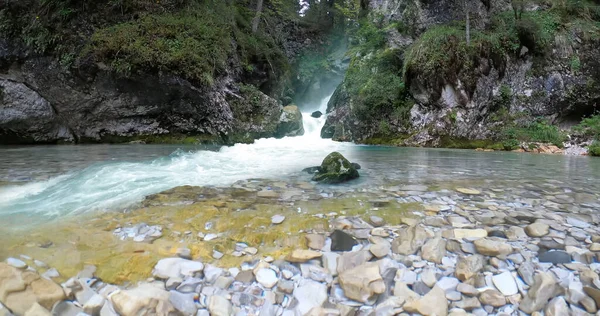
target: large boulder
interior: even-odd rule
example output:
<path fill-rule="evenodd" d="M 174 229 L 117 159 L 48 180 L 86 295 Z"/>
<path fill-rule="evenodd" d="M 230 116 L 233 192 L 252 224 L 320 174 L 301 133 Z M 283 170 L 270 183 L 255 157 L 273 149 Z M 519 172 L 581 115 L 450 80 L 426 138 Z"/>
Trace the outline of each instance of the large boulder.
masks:
<path fill-rule="evenodd" d="M 351 180 L 358 178 L 359 174 L 355 166 L 342 155 L 337 152 L 333 152 L 324 159 L 321 165 L 321 169 L 312 178 L 313 181 L 332 184 L 345 182 Z"/>
<path fill-rule="evenodd" d="M 279 124 L 276 131 L 275 136 L 278 138 L 282 138 L 288 136 L 299 136 L 304 135 L 304 130 L 302 118 L 302 114 L 296 105 L 289 105 L 284 107 L 280 119 Z"/>
<path fill-rule="evenodd" d="M 37 303 L 48 310 L 52 309 L 53 305 L 57 302 L 66 298 L 64 291 L 59 285 L 48 279 L 40 277 L 36 272 L 17 269 L 5 263 L 0 263 L 0 302 L 17 315 L 22 315 Z"/>

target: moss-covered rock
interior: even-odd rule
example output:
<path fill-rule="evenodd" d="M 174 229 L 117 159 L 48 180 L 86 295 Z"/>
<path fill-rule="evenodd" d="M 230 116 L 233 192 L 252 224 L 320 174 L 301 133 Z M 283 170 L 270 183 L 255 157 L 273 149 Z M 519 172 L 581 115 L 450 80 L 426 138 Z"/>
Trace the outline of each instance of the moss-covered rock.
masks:
<path fill-rule="evenodd" d="M 323 183 L 334 184 L 349 181 L 358 178 L 359 174 L 355 166 L 342 155 L 337 152 L 333 152 L 324 159 L 321 165 L 320 172 L 313 176 L 312 180 Z"/>

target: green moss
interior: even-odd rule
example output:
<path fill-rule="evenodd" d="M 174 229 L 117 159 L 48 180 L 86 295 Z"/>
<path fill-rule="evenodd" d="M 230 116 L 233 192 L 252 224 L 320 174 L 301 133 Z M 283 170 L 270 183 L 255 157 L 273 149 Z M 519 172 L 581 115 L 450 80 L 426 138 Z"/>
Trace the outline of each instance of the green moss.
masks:
<path fill-rule="evenodd" d="M 95 143 L 97 142 L 119 144 L 120 143 L 133 143 L 156 144 L 185 144 L 189 145 L 200 144 L 223 144 L 225 141 L 218 136 L 209 134 L 199 135 L 168 134 L 164 134 L 160 135 L 146 135 L 126 136 L 106 135 L 102 136 L 100 140 L 90 139 L 86 139 L 84 138 L 79 140 L 80 143 Z"/>
<path fill-rule="evenodd" d="M 393 146 L 403 146 L 405 140 L 410 136 L 408 135 L 395 133 L 392 135 L 387 134 L 385 135 L 377 134 L 362 141 L 361 143 L 368 145 L 372 145 Z"/>

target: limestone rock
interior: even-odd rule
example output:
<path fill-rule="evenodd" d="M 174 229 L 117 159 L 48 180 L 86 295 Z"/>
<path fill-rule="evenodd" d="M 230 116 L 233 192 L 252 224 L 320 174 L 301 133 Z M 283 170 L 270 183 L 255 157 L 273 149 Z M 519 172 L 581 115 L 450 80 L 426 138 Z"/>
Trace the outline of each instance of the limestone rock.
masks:
<path fill-rule="evenodd" d="M 25 316 L 51 316 L 52 314 L 45 308 L 39 304 L 38 303 L 34 303 L 31 307 L 31 308 L 26 311 L 24 315 Z"/>
<path fill-rule="evenodd" d="M 135 316 L 144 314 L 167 315 L 179 315 L 179 313 L 173 306 L 170 301 L 170 293 L 149 284 L 142 284 L 136 288 L 129 290 L 120 290 L 109 297 L 115 310 L 118 313 L 122 316 Z"/>
<path fill-rule="evenodd" d="M 294 298 L 298 301 L 297 310 L 301 315 L 305 315 L 312 309 L 316 307 L 320 307 L 326 302 L 328 297 L 327 290 L 328 289 L 326 285 L 315 281 L 309 280 L 305 280 L 300 283 L 298 287 L 294 290 L 293 294 Z"/>
<path fill-rule="evenodd" d="M 489 256 L 507 255 L 513 252 L 513 248 L 509 245 L 504 242 L 494 240 L 487 238 L 482 238 L 484 239 L 479 239 L 474 242 L 474 244 L 478 253 Z"/>
<path fill-rule="evenodd" d="M 257 271 L 256 276 L 256 280 L 262 285 L 267 288 L 271 288 L 275 286 L 276 283 L 277 285 L 278 280 L 277 275 L 274 270 L 267 268 L 262 268 Z"/>
<path fill-rule="evenodd" d="M 344 291 L 345 296 L 354 300 L 365 303 L 369 301 L 369 299 L 378 294 L 384 293 L 386 286 L 380 273 L 379 262 L 371 262 L 340 273 L 339 278 L 340 285 Z"/>
<path fill-rule="evenodd" d="M 371 252 L 367 250 L 360 250 L 362 251 L 351 252 L 345 253 L 338 258 L 337 269 L 339 274 L 347 270 L 353 269 L 358 266 L 362 265 L 370 260 L 374 256 Z"/>
<path fill-rule="evenodd" d="M 188 276 L 193 276 L 204 269 L 204 265 L 200 262 L 185 259 L 181 258 L 168 258 L 162 259 L 154 266 L 153 275 L 158 278 L 162 279 L 177 278 L 182 278 Z"/>
<path fill-rule="evenodd" d="M 556 316 L 569 315 L 569 307 L 568 307 L 566 302 L 563 297 L 558 297 L 554 298 L 548 303 L 544 309 L 544 315 L 547 316 Z"/>
<path fill-rule="evenodd" d="M 208 304 L 208 309 L 211 316 L 229 316 L 233 315 L 233 308 L 231 302 L 224 297 L 219 295 L 214 295 L 209 298 Z"/>
<path fill-rule="evenodd" d="M 506 232 L 507 238 L 512 241 L 517 240 L 523 240 L 527 238 L 527 234 L 526 234 L 524 229 L 518 226 L 510 226 Z"/>
<path fill-rule="evenodd" d="M 406 303 L 403 307 L 407 312 L 412 313 L 418 313 L 425 316 L 447 316 L 448 312 L 448 306 L 445 294 L 443 290 L 436 286 L 430 291 L 423 297 L 421 299 Z"/>
<path fill-rule="evenodd" d="M 53 305 L 57 302 L 66 298 L 63 289 L 57 284 L 50 280 L 40 277 L 37 273 L 30 271 L 18 269 L 5 263 L 0 263 L 0 301 L 8 308 L 18 315 L 22 315 L 33 306 L 36 302 L 48 310 L 52 309 Z"/>
<path fill-rule="evenodd" d="M 397 254 L 407 255 L 411 255 L 417 253 L 419 249 L 423 246 L 427 239 L 428 235 L 424 228 L 418 225 L 400 230 L 399 235 L 392 243 L 392 251 Z"/>
<path fill-rule="evenodd" d="M 468 280 L 482 270 L 483 270 L 485 263 L 485 258 L 480 255 L 473 255 L 469 256 L 460 258 L 457 264 L 455 274 L 458 279 L 462 281 Z"/>
<path fill-rule="evenodd" d="M 318 258 L 322 256 L 322 253 L 317 251 L 300 249 L 295 249 L 297 250 L 292 251 L 286 258 L 287 261 L 295 263 L 301 263 L 314 259 Z"/>
<path fill-rule="evenodd" d="M 480 294 L 479 299 L 484 305 L 490 305 L 496 307 L 500 307 L 506 305 L 506 299 L 504 295 L 498 291 L 490 289 L 484 291 Z"/>
<path fill-rule="evenodd" d="M 421 257 L 426 260 L 439 264 L 442 262 L 442 258 L 446 255 L 446 241 L 440 238 L 433 238 L 428 241 L 423 245 Z"/>
<path fill-rule="evenodd" d="M 275 133 L 275 137 L 280 138 L 287 136 L 299 136 L 304 135 L 304 129 L 303 125 L 302 114 L 299 109 L 296 105 L 288 105 L 283 108 L 279 122 Z"/>
<path fill-rule="evenodd" d="M 547 303 L 550 299 L 560 295 L 563 293 L 563 289 L 557 282 L 551 273 L 546 272 L 542 272 L 534 275 L 534 283 L 529 290 L 524 298 L 519 305 L 519 309 L 526 313 L 532 313 L 540 310 L 545 307 Z"/>
<path fill-rule="evenodd" d="M 511 273 L 507 271 L 503 272 L 503 273 L 496 275 L 492 277 L 493 282 L 496 287 L 504 296 L 508 296 L 513 295 L 518 293 L 517 285 L 515 280 Z"/>
<path fill-rule="evenodd" d="M 477 190 L 473 189 L 465 188 L 456 188 L 456 192 L 457 191 L 464 194 L 469 195 L 477 195 L 481 194 L 481 192 Z"/>
<path fill-rule="evenodd" d="M 317 250 L 321 250 L 325 245 L 325 236 L 320 234 L 307 234 L 305 237 L 307 241 L 308 247 L 311 249 Z"/>

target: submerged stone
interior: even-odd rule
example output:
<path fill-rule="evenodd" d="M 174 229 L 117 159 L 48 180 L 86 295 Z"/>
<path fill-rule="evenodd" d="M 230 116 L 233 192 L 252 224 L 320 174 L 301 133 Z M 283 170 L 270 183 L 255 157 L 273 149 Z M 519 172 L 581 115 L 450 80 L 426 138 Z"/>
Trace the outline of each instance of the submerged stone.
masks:
<path fill-rule="evenodd" d="M 346 233 L 340 230 L 336 230 L 330 235 L 331 241 L 331 251 L 351 251 L 354 246 L 358 244 L 358 243 L 353 237 Z"/>
<path fill-rule="evenodd" d="M 324 159 L 321 165 L 321 170 L 313 176 L 312 180 L 314 181 L 331 184 L 341 183 L 358 178 L 359 174 L 355 166 L 351 163 L 343 156 L 337 152 L 333 152 Z"/>

